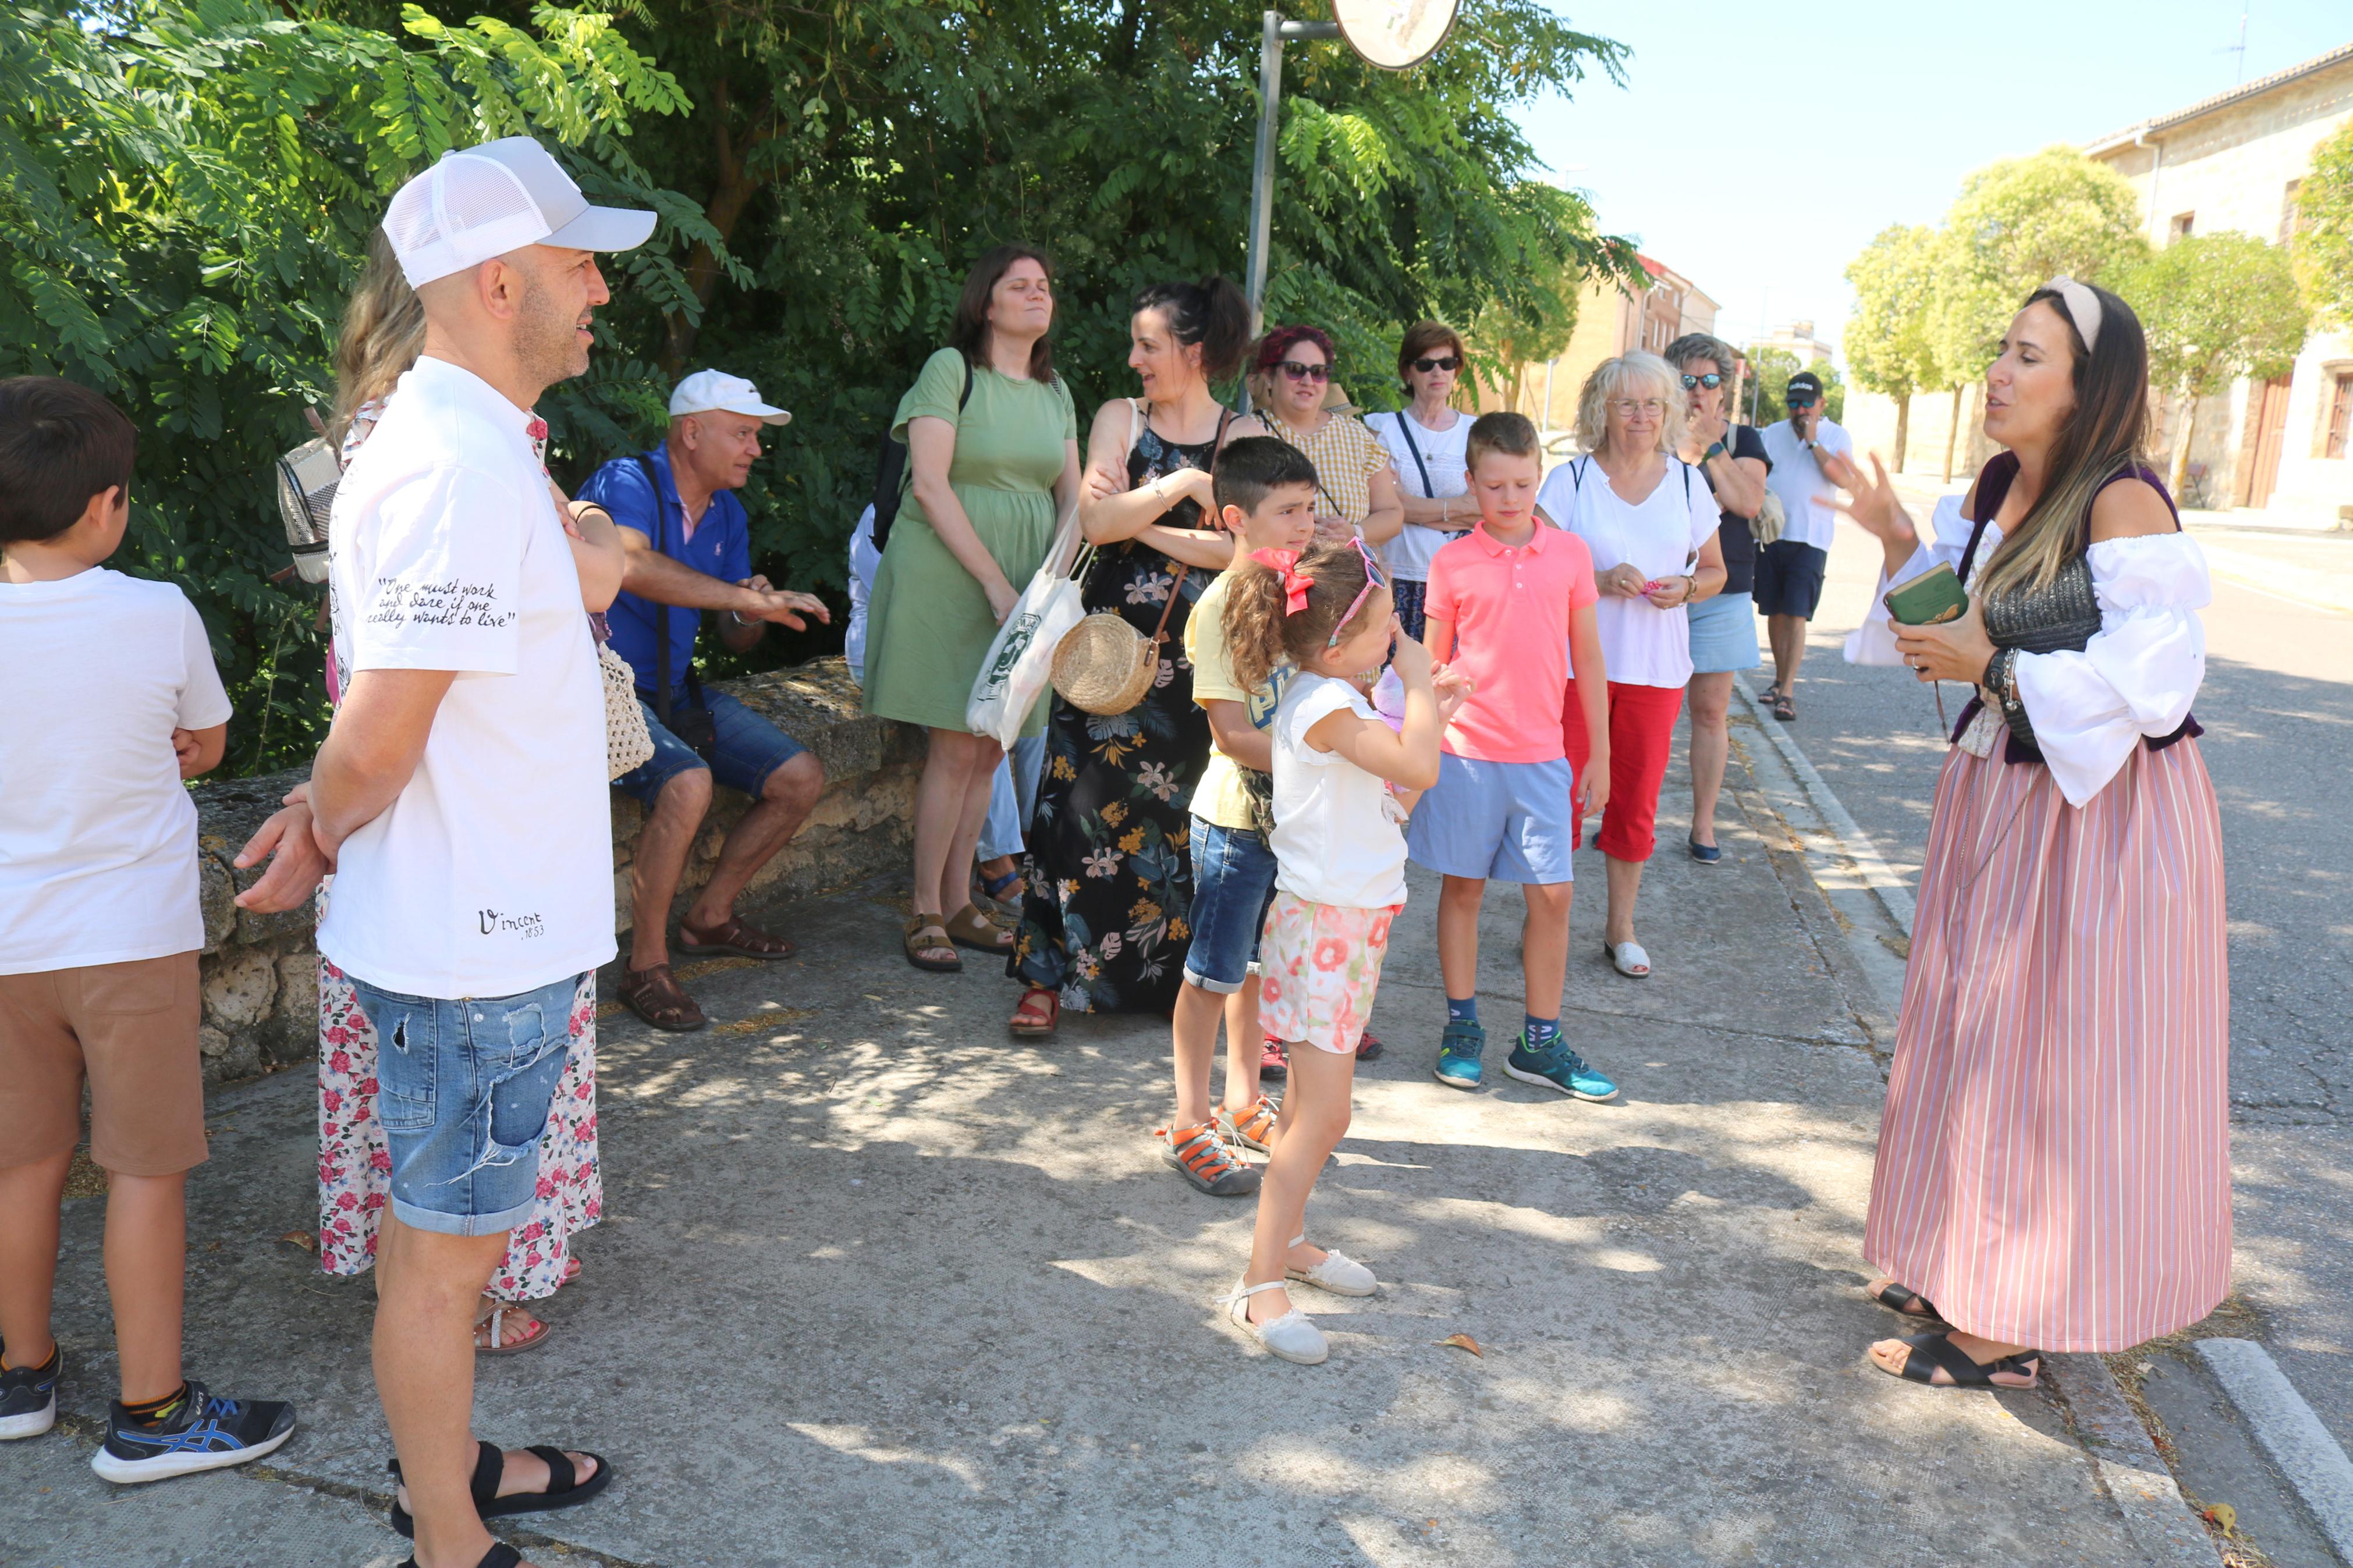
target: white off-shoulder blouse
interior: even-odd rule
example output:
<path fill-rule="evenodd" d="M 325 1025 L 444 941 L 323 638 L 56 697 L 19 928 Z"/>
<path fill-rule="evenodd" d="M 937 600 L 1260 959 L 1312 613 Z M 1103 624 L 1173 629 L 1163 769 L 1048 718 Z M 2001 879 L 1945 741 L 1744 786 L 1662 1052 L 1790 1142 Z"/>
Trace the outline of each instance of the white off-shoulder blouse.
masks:
<path fill-rule="evenodd" d="M 2179 531 L 2094 542 L 2086 553 L 2103 624 L 2084 650 L 2019 654 L 2014 664 L 2015 684 L 2052 778 L 2072 805 L 2082 807 L 2112 780 L 2142 738 L 2163 738 L 2182 727 L 2203 679 L 2206 644 L 2199 611 L 2211 601 L 2211 579 L 2197 542 Z M 1892 578 L 1883 574 L 1873 593 L 1874 608 L 1888 587 L 1944 563 L 1957 570 L 1974 524 L 1962 516 L 1959 495 L 1941 499 L 1933 516 L 1934 544 L 1923 544 Z M 1875 612 L 1846 640 L 1845 658 L 1851 664 L 1900 665 L 1891 618 Z M 2002 538 L 1999 525 L 1989 522 L 1974 560 L 1980 567 Z"/>

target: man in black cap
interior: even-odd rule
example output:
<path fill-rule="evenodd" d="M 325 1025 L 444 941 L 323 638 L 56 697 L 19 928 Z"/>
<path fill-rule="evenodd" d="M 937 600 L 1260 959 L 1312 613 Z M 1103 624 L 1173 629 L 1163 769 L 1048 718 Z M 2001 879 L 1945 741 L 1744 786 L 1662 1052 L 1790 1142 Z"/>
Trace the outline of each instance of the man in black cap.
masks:
<path fill-rule="evenodd" d="M 1766 429 L 1764 438 L 1770 467 L 1767 484 L 1781 503 L 1786 519 L 1781 536 L 1761 549 L 1755 569 L 1754 591 L 1757 610 L 1766 615 L 1777 679 L 1765 694 L 1774 717 L 1784 721 L 1795 720 L 1794 687 L 1805 650 L 1807 627 L 1818 605 L 1837 521 L 1833 502 L 1838 489 L 1853 485 L 1852 443 L 1848 432 L 1823 416 L 1821 378 L 1810 370 L 1790 376 L 1784 393 L 1789 417 Z"/>

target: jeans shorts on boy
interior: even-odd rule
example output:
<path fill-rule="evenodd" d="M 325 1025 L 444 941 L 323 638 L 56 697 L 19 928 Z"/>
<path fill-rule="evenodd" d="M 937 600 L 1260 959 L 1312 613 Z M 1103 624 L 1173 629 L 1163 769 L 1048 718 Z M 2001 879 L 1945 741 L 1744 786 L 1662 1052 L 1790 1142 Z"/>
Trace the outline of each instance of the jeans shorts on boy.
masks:
<path fill-rule="evenodd" d="M 490 1236 L 510 1230 L 528 1217 L 539 1186 L 538 1147 L 569 1052 L 570 1016 L 580 977 L 571 976 L 521 994 L 494 998 L 437 999 L 388 993 L 351 975 L 356 998 L 378 1038 L 378 1110 L 391 1161 L 389 1184 L 393 1215 L 413 1228 L 459 1236 Z"/>
<path fill-rule="evenodd" d="M 1542 763 L 1512 763 L 1468 759 L 1441 752 L 1439 780 L 1418 803 L 1408 823 L 1408 853 L 1414 861 L 1442 875 L 1526 884 L 1557 884 L 1573 880 L 1572 769 L 1566 758 Z"/>
<path fill-rule="evenodd" d="M 710 763 L 662 724 L 640 691 L 640 707 L 655 751 L 647 762 L 612 783 L 650 810 L 667 784 L 681 773 L 708 766 L 715 781 L 757 800 L 770 773 L 807 748 L 729 694 L 703 687 L 702 700 L 712 720 L 716 741 Z M 683 686 L 673 694 L 673 715 L 692 702 Z"/>
<path fill-rule="evenodd" d="M 1193 931 L 1182 978 L 1201 989 L 1221 994 L 1236 994 L 1256 969 L 1261 931 L 1273 894 L 1277 865 L 1275 855 L 1259 832 L 1218 826 L 1195 816 L 1190 826 L 1195 885 L 1188 920 Z"/>

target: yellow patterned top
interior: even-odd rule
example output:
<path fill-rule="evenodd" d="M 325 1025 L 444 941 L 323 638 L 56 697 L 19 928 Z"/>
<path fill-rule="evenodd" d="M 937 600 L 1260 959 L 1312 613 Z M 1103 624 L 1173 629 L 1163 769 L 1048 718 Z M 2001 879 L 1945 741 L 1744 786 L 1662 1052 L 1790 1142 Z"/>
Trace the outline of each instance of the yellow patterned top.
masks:
<path fill-rule="evenodd" d="M 1360 525 L 1370 511 L 1369 479 L 1392 464 L 1388 449 L 1362 420 L 1351 415 L 1332 413 L 1313 435 L 1303 434 L 1264 409 L 1256 411 L 1271 433 L 1300 450 L 1314 464 L 1319 479 L 1319 508 Z"/>

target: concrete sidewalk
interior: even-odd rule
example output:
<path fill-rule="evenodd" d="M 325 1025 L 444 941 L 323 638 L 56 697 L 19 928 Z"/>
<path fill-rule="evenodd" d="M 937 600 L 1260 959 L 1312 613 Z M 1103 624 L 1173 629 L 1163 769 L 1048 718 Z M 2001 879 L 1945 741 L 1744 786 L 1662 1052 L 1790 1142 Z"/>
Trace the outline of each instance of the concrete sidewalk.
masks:
<path fill-rule="evenodd" d="M 895 910 L 881 890 L 817 900 L 791 910 L 796 961 L 715 969 L 695 984 L 714 1026 L 681 1039 L 604 1019 L 601 1126 L 608 1219 L 582 1242 L 585 1277 L 554 1303 L 546 1349 L 480 1363 L 480 1433 L 506 1444 L 554 1441 L 610 1455 L 619 1479 L 593 1506 L 518 1521 L 540 1564 L 1069 1563 L 2140 1563 L 2146 1560 L 2052 1394 L 1929 1393 L 1872 1370 L 1862 1347 L 1903 1325 L 1862 1298 L 1858 1241 L 1883 1080 L 1873 1016 L 1831 914 L 1752 784 L 1726 809 L 1722 865 L 1702 869 L 1681 854 L 1688 788 L 1671 777 L 1640 928 L 1660 973 L 1639 984 L 1611 974 L 1599 953 L 1599 858 L 1583 854 L 1566 1018 L 1577 1044 L 1625 1087 L 1619 1103 L 1590 1107 L 1510 1081 L 1465 1096 L 1428 1077 L 1443 1009 L 1431 931 L 1435 886 L 1417 877 L 1376 1014 L 1390 1052 L 1360 1074 L 1356 1124 L 1310 1209 L 1314 1234 L 1374 1266 L 1384 1289 L 1358 1302 L 1301 1292 L 1335 1339 L 1329 1364 L 1301 1369 L 1258 1355 L 1209 1306 L 1244 1260 L 1253 1205 L 1198 1196 L 1161 1165 L 1148 1135 L 1168 1110 L 1165 1021 L 1074 1017 L 1042 1045 L 1006 1036 L 1013 987 L 980 963 L 957 978 L 921 975 L 898 960 Z M 396 1564 L 404 1554 L 380 1512 L 388 1448 L 367 1365 L 370 1283 L 326 1279 L 281 1234 L 314 1224 L 315 1088 L 299 1070 L 216 1096 L 214 1157 L 193 1182 L 190 1367 L 222 1390 L 298 1399 L 304 1426 L 267 1472 L 216 1475 L 117 1495 L 84 1464 L 113 1376 L 98 1262 L 101 1199 L 71 1201 L 60 1296 L 70 1435 L 5 1449 L 0 1562 L 19 1564 Z M 1517 907 L 1501 889 L 1490 900 L 1484 1010 L 1496 1037 L 1517 1025 Z M 1484 1358 L 1438 1342 L 1470 1333 Z"/>

